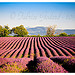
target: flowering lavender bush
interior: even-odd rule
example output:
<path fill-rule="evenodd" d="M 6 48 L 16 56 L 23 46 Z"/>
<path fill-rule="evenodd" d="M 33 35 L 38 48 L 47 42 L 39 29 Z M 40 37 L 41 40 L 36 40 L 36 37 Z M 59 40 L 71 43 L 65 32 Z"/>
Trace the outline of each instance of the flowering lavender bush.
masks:
<path fill-rule="evenodd" d="M 30 63 L 32 64 L 27 66 L 30 66 L 28 67 L 33 69 L 32 72 L 36 72 L 47 73 L 64 73 L 69 72 L 65 70 L 62 66 L 55 63 L 50 59 L 46 57 L 40 57 L 38 59 L 37 57 L 34 61 L 34 62 Z M 35 65 L 32 65 L 33 63 Z M 30 69 L 30 70 L 31 70 L 32 69 Z"/>
<path fill-rule="evenodd" d="M 15 73 L 24 72 L 29 72 L 28 67 L 27 69 L 26 63 L 27 65 L 30 60 L 31 62 L 31 59 L 29 58 L 23 58 L 17 59 L 19 58 L 15 59 L 17 58 L 0 58 L 0 72 L 3 73 L 7 73 L 5 72 L 9 73 L 13 73 L 17 72 Z"/>
<path fill-rule="evenodd" d="M 49 58 L 54 61 L 55 62 L 56 62 L 60 65 L 61 63 L 62 67 L 63 67 L 69 72 L 75 72 L 75 56 L 58 56 L 60 57 L 57 56 Z"/>

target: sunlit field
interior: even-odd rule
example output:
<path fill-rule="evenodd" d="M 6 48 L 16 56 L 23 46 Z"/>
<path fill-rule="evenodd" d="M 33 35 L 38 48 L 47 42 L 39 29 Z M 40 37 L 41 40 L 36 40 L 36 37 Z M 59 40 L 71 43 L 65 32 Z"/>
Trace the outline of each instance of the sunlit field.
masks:
<path fill-rule="evenodd" d="M 54 73 L 58 72 L 59 74 L 59 72 L 63 73 L 68 72 L 75 72 L 74 68 L 75 66 L 75 37 L 0 37 L 0 72 L 18 72 L 16 73 L 21 72 L 49 72 Z"/>

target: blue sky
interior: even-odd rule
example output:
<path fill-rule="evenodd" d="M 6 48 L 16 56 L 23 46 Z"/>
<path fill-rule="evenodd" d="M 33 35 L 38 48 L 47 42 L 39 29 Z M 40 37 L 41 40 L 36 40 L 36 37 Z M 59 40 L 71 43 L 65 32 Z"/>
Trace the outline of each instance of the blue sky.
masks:
<path fill-rule="evenodd" d="M 23 27 L 30 27 L 43 26 L 48 27 L 46 26 L 53 25 L 57 25 L 57 28 L 60 29 L 75 29 L 75 2 L 65 2 L 67 3 L 61 2 L 0 2 L 0 25 L 1 25 L 3 26 L 8 24 L 8 25 L 10 28 L 18 26 L 22 24 L 23 25 L 25 26 Z"/>

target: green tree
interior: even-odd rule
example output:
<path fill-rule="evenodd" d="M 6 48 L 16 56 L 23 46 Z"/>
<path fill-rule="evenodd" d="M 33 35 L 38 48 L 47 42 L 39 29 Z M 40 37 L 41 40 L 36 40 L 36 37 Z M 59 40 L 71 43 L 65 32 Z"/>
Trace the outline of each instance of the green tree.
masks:
<path fill-rule="evenodd" d="M 59 36 L 68 36 L 67 33 L 63 32 L 64 33 L 60 33 Z"/>
<path fill-rule="evenodd" d="M 23 27 L 25 26 L 21 25 L 13 28 L 12 29 L 16 35 L 17 34 L 19 35 L 17 36 L 22 36 L 22 37 L 28 34 L 28 31 Z"/>
<path fill-rule="evenodd" d="M 0 24 L 0 38 L 1 36 L 2 26 Z"/>
<path fill-rule="evenodd" d="M 2 27 L 0 24 L 0 29 L 1 31 Z"/>
<path fill-rule="evenodd" d="M 75 34 L 69 34 L 71 35 L 67 35 L 70 36 L 75 36 Z"/>
<path fill-rule="evenodd" d="M 5 28 L 8 30 L 9 30 L 9 28 L 6 24 L 4 27 Z"/>
<path fill-rule="evenodd" d="M 2 28 L 0 34 L 1 37 L 4 37 L 8 35 L 9 33 L 7 29 L 6 28 Z"/>
<path fill-rule="evenodd" d="M 5 28 L 8 30 L 8 34 L 12 33 L 11 32 L 11 30 L 8 26 L 8 24 L 3 27 Z"/>
<path fill-rule="evenodd" d="M 0 24 L 0 37 L 3 37 L 8 36 L 9 32 L 9 30 L 5 27 L 3 28 Z"/>

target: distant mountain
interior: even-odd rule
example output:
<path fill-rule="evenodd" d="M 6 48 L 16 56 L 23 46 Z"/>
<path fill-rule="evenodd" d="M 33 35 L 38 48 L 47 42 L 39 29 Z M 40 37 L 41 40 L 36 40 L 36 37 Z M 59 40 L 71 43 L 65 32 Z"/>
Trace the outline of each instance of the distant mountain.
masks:
<path fill-rule="evenodd" d="M 42 35 L 46 35 L 46 33 L 47 27 L 40 27 L 28 28 L 27 26 L 27 30 L 29 33 L 29 35 L 38 35 L 38 34 Z M 62 32 L 64 32 L 68 34 L 68 35 L 71 34 L 75 34 L 75 29 L 67 29 L 61 30 L 63 29 L 57 29 L 55 33 L 55 34 L 58 33 L 58 34 Z"/>
<path fill-rule="evenodd" d="M 38 34 L 42 35 L 46 35 L 46 29 L 48 28 L 44 27 L 36 27 L 32 28 L 27 28 L 27 30 L 29 33 L 29 35 L 38 35 Z"/>

